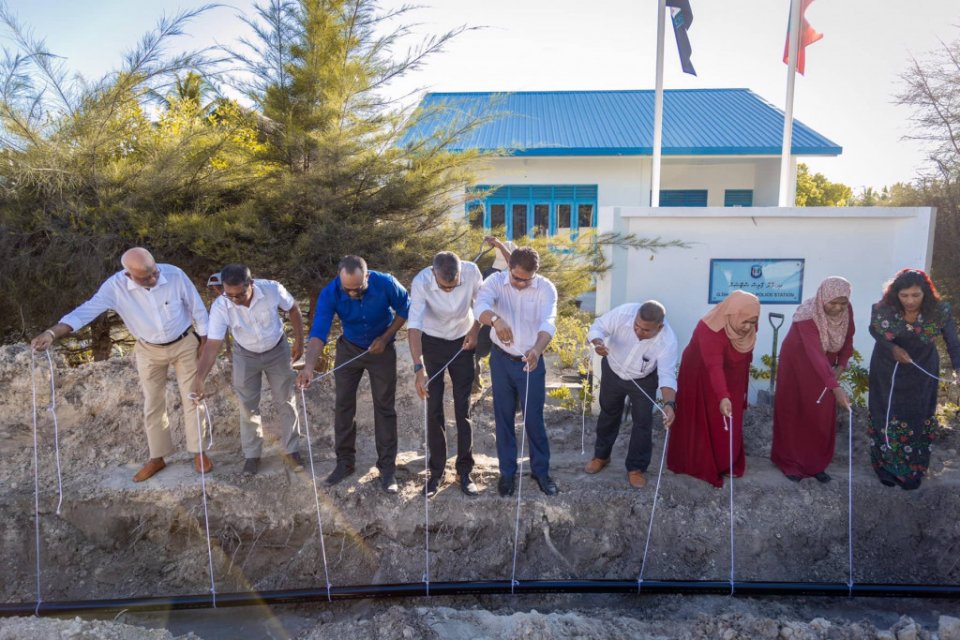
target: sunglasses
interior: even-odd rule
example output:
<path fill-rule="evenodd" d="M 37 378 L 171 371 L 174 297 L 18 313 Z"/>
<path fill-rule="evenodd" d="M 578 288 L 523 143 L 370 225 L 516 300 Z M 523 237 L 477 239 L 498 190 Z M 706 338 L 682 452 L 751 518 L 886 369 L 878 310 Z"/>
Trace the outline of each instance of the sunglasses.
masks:
<path fill-rule="evenodd" d="M 536 276 L 535 275 L 531 277 L 527 278 L 522 278 L 518 276 L 516 276 L 511 270 L 510 273 L 510 277 L 514 279 L 515 281 L 520 282 L 530 282 L 534 280 Z"/>

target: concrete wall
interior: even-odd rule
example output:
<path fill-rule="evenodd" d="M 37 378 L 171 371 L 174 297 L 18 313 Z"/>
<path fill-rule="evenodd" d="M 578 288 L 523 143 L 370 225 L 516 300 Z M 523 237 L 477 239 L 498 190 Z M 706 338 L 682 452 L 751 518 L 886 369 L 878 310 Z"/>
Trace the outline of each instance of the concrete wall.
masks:
<path fill-rule="evenodd" d="M 664 249 L 657 253 L 616 248 L 607 254 L 615 266 L 599 280 L 596 301 L 598 314 L 620 304 L 654 298 L 665 304 L 670 322 L 685 347 L 696 324 L 711 306 L 708 301 L 710 259 L 719 258 L 804 258 L 803 298 L 811 298 L 822 279 L 833 274 L 845 277 L 853 284 L 852 300 L 856 325 L 855 346 L 867 362 L 874 344 L 867 331 L 871 304 L 880 299 L 883 283 L 903 267 L 930 268 L 935 214 L 932 208 L 786 208 L 766 207 L 744 208 L 687 208 L 599 207 L 598 226 L 601 231 L 615 231 L 690 243 L 689 249 Z M 767 313 L 782 312 L 787 318 L 779 333 L 781 345 L 797 305 L 763 304 L 754 364 L 759 364 L 761 355 L 771 351 L 772 333 Z"/>

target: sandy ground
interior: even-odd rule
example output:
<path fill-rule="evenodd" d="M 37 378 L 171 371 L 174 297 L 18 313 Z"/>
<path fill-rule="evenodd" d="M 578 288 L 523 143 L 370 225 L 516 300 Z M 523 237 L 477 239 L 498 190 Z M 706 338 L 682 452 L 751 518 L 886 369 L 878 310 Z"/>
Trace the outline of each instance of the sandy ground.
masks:
<path fill-rule="evenodd" d="M 146 457 L 140 394 L 132 361 L 128 357 L 72 369 L 56 362 L 57 406 L 64 500 L 59 516 L 53 425 L 46 358 L 35 360 L 38 408 L 42 597 L 47 600 L 206 593 L 210 587 L 199 480 L 183 447 L 183 423 L 172 379 L 168 392 L 173 434 L 180 452 L 168 459 L 168 468 L 146 483 L 134 484 L 130 478 Z M 124 615 L 120 620 L 0 620 L 0 637 L 188 637 L 281 637 L 332 638 L 348 634 L 379 638 L 458 637 L 815 638 L 944 637 L 939 614 L 960 615 L 952 603 L 824 602 L 783 606 L 736 598 L 521 597 L 511 598 L 410 600 L 265 611 L 184 612 L 161 617 Z M 311 474 L 286 470 L 275 446 L 268 447 L 260 475 L 243 478 L 236 409 L 229 387 L 229 365 L 221 360 L 208 387 L 220 391 L 208 402 L 216 431 L 207 488 L 215 580 L 218 592 L 319 586 L 328 574 L 333 585 L 420 582 L 424 573 L 425 506 L 423 496 L 422 406 L 413 394 L 408 358 L 398 358 L 401 367 L 397 406 L 400 426 L 399 496 L 385 495 L 378 487 L 367 381 L 360 389 L 358 473 L 334 488 L 319 488 L 327 568 L 322 558 Z M 555 498 L 544 497 L 527 478 L 523 484 L 517 552 L 517 579 L 635 579 L 641 565 L 663 439 L 656 434 L 651 484 L 641 492 L 627 486 L 623 464 L 627 437 L 620 437 L 611 465 L 595 477 L 582 473 L 593 443 L 593 421 L 588 416 L 582 454 L 580 415 L 551 406 L 547 414 L 553 474 L 562 492 Z M 769 463 L 770 410 L 754 407 L 746 422 L 747 474 L 735 483 L 736 580 L 847 581 L 847 427 L 841 423 L 831 483 L 790 483 Z M 880 486 L 869 467 L 863 414 L 857 414 L 854 432 L 854 577 L 857 582 L 957 583 L 960 550 L 958 445 L 960 441 L 951 419 L 935 449 L 930 476 L 919 492 L 905 492 Z M 430 571 L 432 580 L 510 580 L 517 501 L 496 496 L 497 468 L 490 401 L 484 398 L 474 411 L 476 476 L 484 491 L 469 499 L 456 487 L 452 457 L 441 492 L 430 502 Z M 24 344 L 0 348 L 0 487 L 4 517 L 0 526 L 0 592 L 7 603 L 36 600 L 31 357 Z M 730 569 L 728 492 L 665 470 L 644 578 L 727 580 Z M 322 479 L 332 468 L 332 384 L 306 391 L 316 473 Z M 266 393 L 264 418 L 269 431 L 275 419 Z M 121 622 L 138 625 L 139 633 L 120 627 Z M 223 633 L 247 625 L 251 633 Z M 170 627 L 172 635 L 149 627 Z"/>

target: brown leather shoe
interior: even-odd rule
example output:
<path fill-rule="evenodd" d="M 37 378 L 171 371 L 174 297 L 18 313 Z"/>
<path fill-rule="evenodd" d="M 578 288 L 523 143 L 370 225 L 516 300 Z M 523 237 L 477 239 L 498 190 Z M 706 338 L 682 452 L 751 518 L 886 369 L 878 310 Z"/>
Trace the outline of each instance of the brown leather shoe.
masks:
<path fill-rule="evenodd" d="M 647 482 L 644 472 L 636 470 L 632 471 L 628 471 L 628 480 L 630 485 L 635 488 L 640 489 L 646 486 Z"/>
<path fill-rule="evenodd" d="M 609 464 L 609 459 L 603 459 L 594 457 L 589 463 L 585 466 L 584 471 L 589 474 L 596 474 Z"/>
<path fill-rule="evenodd" d="M 195 455 L 194 462 L 194 466 L 197 473 L 201 473 L 201 460 L 203 465 L 202 469 L 203 473 L 209 473 L 213 468 L 212 462 L 206 454 L 201 453 Z"/>
<path fill-rule="evenodd" d="M 165 468 L 165 463 L 162 457 L 157 459 L 151 459 L 134 475 L 133 480 L 135 482 L 141 482 L 146 480 Z"/>

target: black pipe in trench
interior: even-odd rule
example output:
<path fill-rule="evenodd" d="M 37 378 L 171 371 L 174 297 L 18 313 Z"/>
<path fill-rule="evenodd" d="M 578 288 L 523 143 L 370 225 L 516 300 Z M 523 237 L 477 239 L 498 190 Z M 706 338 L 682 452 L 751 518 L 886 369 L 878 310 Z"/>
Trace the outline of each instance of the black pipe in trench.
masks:
<path fill-rule="evenodd" d="M 429 584 L 429 596 L 554 594 L 575 593 L 718 595 L 731 595 L 730 581 L 674 581 L 644 580 L 638 593 L 638 582 L 634 580 L 530 580 L 511 585 L 511 581 L 438 582 Z M 764 596 L 803 596 L 929 598 L 960 598 L 960 585 L 890 584 L 855 584 L 800 582 L 735 582 L 732 595 L 753 597 Z M 425 583 L 366 585 L 331 587 L 329 595 L 327 589 L 316 588 L 252 592 L 221 593 L 216 595 L 216 607 L 309 603 L 321 604 L 330 600 L 336 601 L 353 599 L 428 596 Z M 211 594 L 193 595 L 40 602 L 38 615 L 47 615 L 99 611 L 159 611 L 210 608 L 215 604 Z M 38 609 L 35 602 L 0 604 L 0 616 L 31 616 Z"/>

